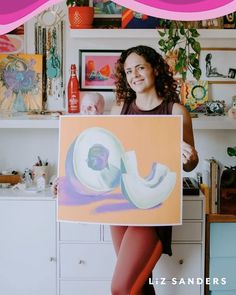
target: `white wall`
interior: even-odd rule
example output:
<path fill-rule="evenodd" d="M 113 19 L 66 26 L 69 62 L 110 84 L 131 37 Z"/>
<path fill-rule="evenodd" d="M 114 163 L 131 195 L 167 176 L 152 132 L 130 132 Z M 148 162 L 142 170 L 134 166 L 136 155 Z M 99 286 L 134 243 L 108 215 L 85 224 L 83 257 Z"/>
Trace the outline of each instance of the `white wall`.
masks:
<path fill-rule="evenodd" d="M 0 163 L 0 169 L 6 169 L 8 166 L 13 168 L 22 170 L 27 167 L 33 165 L 38 155 L 49 159 L 53 166 L 52 173 L 54 174 L 56 170 L 57 156 L 57 142 L 58 138 L 57 134 L 57 130 L 1 130 Z M 125 49 L 131 46 L 142 44 L 148 45 L 158 49 L 158 39 L 153 39 L 141 38 L 119 39 L 114 38 L 74 39 L 70 38 L 70 33 L 67 21 L 66 23 L 65 42 L 65 81 L 68 82 L 70 65 L 74 63 L 78 65 L 78 49 Z M 197 168 L 192 173 L 194 176 L 196 171 L 200 171 L 203 159 L 213 156 L 221 161 L 225 165 L 236 164 L 236 160 L 231 158 L 226 155 L 226 150 L 227 146 L 236 146 L 236 131 L 231 130 L 205 131 L 194 131 L 196 146 L 199 152 L 200 162 Z M 232 96 L 236 94 L 236 84 L 229 85 L 217 84 L 210 86 L 210 99 L 224 99 L 229 108 Z M 232 39 L 209 39 L 201 41 L 202 47 L 236 47 L 236 40 Z M 27 49 L 29 53 L 34 51 L 33 28 L 34 19 L 27 24 Z M 114 94 L 111 92 L 101 92 L 104 96 L 106 100 L 106 110 L 109 111 L 114 101 Z M 51 103 L 55 109 L 61 109 L 63 104 L 62 101 L 55 101 Z M 63 2 L 61 5 L 67 15 L 67 10 Z M 219 129 L 220 127 L 220 117 L 219 119 Z"/>

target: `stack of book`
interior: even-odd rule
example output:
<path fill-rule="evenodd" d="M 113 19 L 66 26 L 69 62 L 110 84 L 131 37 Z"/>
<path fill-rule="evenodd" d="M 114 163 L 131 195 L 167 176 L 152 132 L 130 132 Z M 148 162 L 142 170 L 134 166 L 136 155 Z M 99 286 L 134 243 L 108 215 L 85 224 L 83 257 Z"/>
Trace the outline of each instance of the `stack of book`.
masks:
<path fill-rule="evenodd" d="M 209 159 L 205 159 L 203 163 L 203 165 L 202 180 L 207 192 L 209 192 L 210 193 L 206 194 L 206 198 L 208 198 L 207 202 L 208 212 L 206 212 L 210 214 L 213 213 L 219 213 L 220 211 L 220 189 L 219 178 L 220 174 L 219 163 L 213 158 Z"/>

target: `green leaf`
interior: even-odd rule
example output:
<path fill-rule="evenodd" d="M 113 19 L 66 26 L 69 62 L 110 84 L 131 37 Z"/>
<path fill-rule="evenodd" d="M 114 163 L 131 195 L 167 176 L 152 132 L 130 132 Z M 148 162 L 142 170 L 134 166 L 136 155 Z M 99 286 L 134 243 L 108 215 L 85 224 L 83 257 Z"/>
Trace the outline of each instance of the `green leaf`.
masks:
<path fill-rule="evenodd" d="M 200 79 L 201 75 L 201 69 L 199 68 L 197 68 L 193 70 L 193 75 L 198 81 Z"/>
<path fill-rule="evenodd" d="M 190 63 L 194 68 L 198 68 L 199 66 L 199 60 L 196 58 L 192 59 L 190 59 Z"/>
<path fill-rule="evenodd" d="M 190 28 L 189 30 L 191 33 L 192 37 L 196 38 L 200 36 L 200 35 L 196 29 L 194 28 Z"/>
<path fill-rule="evenodd" d="M 169 50 L 173 48 L 171 47 L 174 47 L 175 43 L 173 39 L 174 38 L 170 39 L 167 45 L 167 46 Z"/>
<path fill-rule="evenodd" d="M 184 26 L 181 26 L 180 29 L 180 33 L 181 35 L 185 35 L 185 31 Z"/>
<path fill-rule="evenodd" d="M 192 49 L 197 53 L 199 54 L 201 50 L 201 46 L 199 42 L 197 41 L 196 41 L 192 44 L 191 45 Z"/>
<path fill-rule="evenodd" d="M 159 35 L 162 37 L 163 37 L 167 34 L 165 33 L 167 32 L 158 30 Z"/>
<path fill-rule="evenodd" d="M 164 41 L 166 40 L 160 39 L 158 43 L 161 47 L 165 46 L 166 42 Z"/>
<path fill-rule="evenodd" d="M 181 75 L 182 75 L 183 82 L 184 81 L 186 81 L 187 76 L 187 72 L 185 71 L 183 71 Z"/>
<path fill-rule="evenodd" d="M 190 37 L 189 36 L 188 41 L 192 46 L 196 41 L 194 38 Z"/>

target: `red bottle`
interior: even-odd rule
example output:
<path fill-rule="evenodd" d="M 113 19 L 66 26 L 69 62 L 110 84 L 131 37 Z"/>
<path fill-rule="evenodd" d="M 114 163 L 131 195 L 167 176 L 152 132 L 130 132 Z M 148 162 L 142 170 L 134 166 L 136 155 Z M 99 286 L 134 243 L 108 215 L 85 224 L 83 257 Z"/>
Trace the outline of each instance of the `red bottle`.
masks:
<path fill-rule="evenodd" d="M 68 84 L 68 112 L 71 113 L 79 113 L 80 111 L 80 97 L 79 86 L 79 82 L 76 73 L 76 66 L 77 65 L 73 64 L 71 66 L 71 73 L 70 78 Z"/>

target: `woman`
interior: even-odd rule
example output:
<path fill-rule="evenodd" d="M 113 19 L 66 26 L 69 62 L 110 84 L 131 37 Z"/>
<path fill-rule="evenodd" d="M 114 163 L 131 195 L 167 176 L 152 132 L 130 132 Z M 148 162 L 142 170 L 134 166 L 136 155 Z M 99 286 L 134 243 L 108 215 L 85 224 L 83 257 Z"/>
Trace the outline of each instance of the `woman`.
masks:
<path fill-rule="evenodd" d="M 183 142 L 182 146 L 183 160 L 183 167 L 185 171 L 190 171 L 195 168 L 198 162 L 198 158 L 197 153 L 194 147 L 194 143 L 191 120 L 189 114 L 185 108 L 179 104 L 179 98 L 176 90 L 177 86 L 169 67 L 162 57 L 152 48 L 145 46 L 137 46 L 123 51 L 118 61 L 116 75 L 116 96 L 118 103 L 125 101 L 121 113 L 122 114 L 133 115 L 164 114 L 183 115 Z M 171 232 L 172 228 L 168 226 L 158 227 L 136 226 L 111 226 L 112 239 L 117 256 L 117 261 L 112 280 L 112 295 L 142 295 L 155 294 L 154 288 L 148 279 L 157 261 L 163 253 L 171 255 Z"/>

